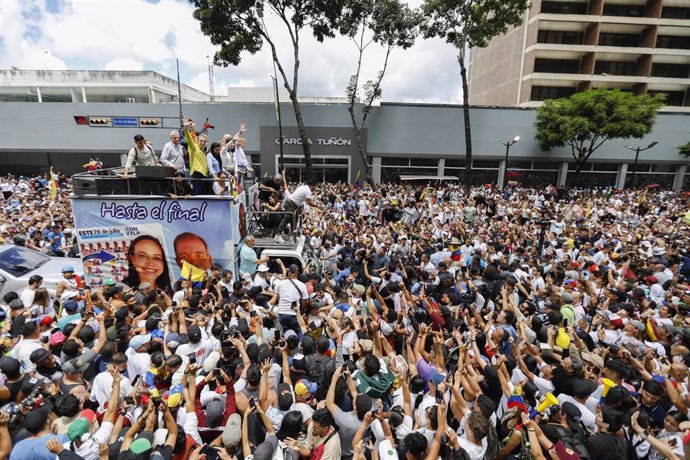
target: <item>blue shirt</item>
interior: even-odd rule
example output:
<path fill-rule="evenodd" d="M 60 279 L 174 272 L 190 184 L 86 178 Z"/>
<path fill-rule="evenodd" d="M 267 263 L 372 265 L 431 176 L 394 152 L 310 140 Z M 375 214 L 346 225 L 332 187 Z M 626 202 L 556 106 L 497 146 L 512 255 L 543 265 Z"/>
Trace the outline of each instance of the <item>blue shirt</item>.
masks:
<path fill-rule="evenodd" d="M 218 161 L 213 155 L 212 153 L 208 153 L 206 157 L 209 174 L 213 174 L 218 175 L 221 171 L 221 167 Z"/>
<path fill-rule="evenodd" d="M 253 275 L 256 272 L 257 264 L 256 265 L 257 258 L 255 250 L 245 244 L 241 248 L 239 254 L 240 258 L 239 269 L 240 273 L 248 273 Z"/>
<path fill-rule="evenodd" d="M 56 455 L 49 451 L 46 446 L 47 441 L 56 436 L 61 445 L 69 441 L 68 435 L 60 435 L 48 434 L 37 438 L 30 438 L 22 440 L 14 446 L 9 456 L 9 460 L 55 460 Z"/>
<path fill-rule="evenodd" d="M 61 245 L 61 241 L 64 236 L 62 232 L 60 232 L 56 233 L 51 231 L 48 235 L 48 238 L 51 242 L 51 247 L 53 251 L 59 251 L 59 249 Z M 55 241 L 52 240 L 57 237 L 60 237 Z"/>
<path fill-rule="evenodd" d="M 339 285 L 341 285 L 343 281 L 347 279 L 350 275 L 351 271 L 349 267 L 348 267 L 346 268 L 345 268 L 336 275 L 335 282 Z"/>

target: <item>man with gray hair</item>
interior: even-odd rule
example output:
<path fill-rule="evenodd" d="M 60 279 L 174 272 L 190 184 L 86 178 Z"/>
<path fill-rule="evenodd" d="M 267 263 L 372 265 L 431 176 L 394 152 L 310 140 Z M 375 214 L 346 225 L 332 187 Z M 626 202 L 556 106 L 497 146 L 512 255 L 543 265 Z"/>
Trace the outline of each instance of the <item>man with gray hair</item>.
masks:
<path fill-rule="evenodd" d="M 178 131 L 171 131 L 170 136 L 170 141 L 164 145 L 161 155 L 160 160 L 163 165 L 175 168 L 176 171 L 185 171 L 185 164 L 182 146 L 180 143 L 180 135 Z"/>
<path fill-rule="evenodd" d="M 259 192 L 258 196 L 261 203 L 267 202 L 270 196 L 275 193 L 279 198 L 281 194 L 282 174 L 276 174 L 273 176 L 266 176 L 262 178 L 259 184 Z"/>

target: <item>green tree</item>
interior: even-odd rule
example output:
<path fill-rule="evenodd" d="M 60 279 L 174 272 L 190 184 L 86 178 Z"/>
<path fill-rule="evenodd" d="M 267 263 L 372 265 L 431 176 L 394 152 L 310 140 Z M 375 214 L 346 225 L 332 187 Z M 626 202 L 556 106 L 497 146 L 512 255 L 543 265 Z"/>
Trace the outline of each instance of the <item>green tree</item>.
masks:
<path fill-rule="evenodd" d="M 664 102 L 664 96 L 636 95 L 618 90 L 596 89 L 574 94 L 567 98 L 548 100 L 539 108 L 535 123 L 537 140 L 542 150 L 549 151 L 555 147 L 569 147 L 578 173 L 594 152 L 610 139 L 639 139 L 650 133 L 655 123 L 658 111 Z"/>
<path fill-rule="evenodd" d="M 686 143 L 686 144 L 678 146 L 679 153 L 684 156 L 689 157 L 690 157 L 690 142 Z"/>
<path fill-rule="evenodd" d="M 212 43 L 220 47 L 214 57 L 214 62 L 220 66 L 237 65 L 241 62 L 242 51 L 254 54 L 260 51 L 264 43 L 269 45 L 272 57 L 291 101 L 304 154 L 307 173 L 311 173 L 312 163 L 308 138 L 298 97 L 300 63 L 300 40 L 305 32 L 311 31 L 312 35 L 321 43 L 325 38 L 334 36 L 333 27 L 342 11 L 338 0 L 189 0 L 195 8 L 194 17 L 200 22 L 202 32 L 209 37 Z M 264 19 L 264 11 L 277 16 L 289 35 L 292 48 L 292 73 L 291 76 L 278 55 L 275 35 L 270 34 Z"/>
<path fill-rule="evenodd" d="M 465 137 L 466 160 L 466 166 L 464 175 L 465 189 L 468 193 L 472 178 L 472 137 L 470 119 L 468 82 L 465 61 L 467 52 L 471 49 L 477 47 L 481 48 L 487 46 L 492 38 L 505 33 L 510 26 L 519 26 L 523 20 L 523 14 L 530 5 L 529 0 L 425 0 L 422 8 L 426 21 L 423 27 L 426 38 L 437 37 L 444 39 L 458 50 L 457 58 L 460 68 L 463 93 L 463 113 Z"/>
<path fill-rule="evenodd" d="M 355 133 L 357 148 L 365 168 L 365 180 L 373 187 L 371 168 L 362 139 L 362 132 L 374 102 L 382 97 L 382 82 L 388 67 L 389 57 L 395 48 L 408 49 L 413 45 L 419 31 L 420 15 L 399 0 L 347 0 L 343 6 L 343 13 L 339 26 L 340 32 L 350 38 L 354 43 L 358 52 L 356 72 L 351 75 L 346 90 L 348 101 L 348 110 Z M 373 44 L 381 45 L 385 50 L 385 55 L 380 69 L 374 79 L 360 82 L 365 51 Z M 358 117 L 355 107 L 361 96 L 361 112 Z"/>

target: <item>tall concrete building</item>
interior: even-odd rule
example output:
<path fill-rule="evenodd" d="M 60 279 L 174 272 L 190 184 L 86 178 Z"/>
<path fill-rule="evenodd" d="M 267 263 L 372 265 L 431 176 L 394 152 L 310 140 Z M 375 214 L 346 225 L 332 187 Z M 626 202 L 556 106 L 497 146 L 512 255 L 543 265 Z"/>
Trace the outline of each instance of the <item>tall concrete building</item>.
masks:
<path fill-rule="evenodd" d="M 470 61 L 470 104 L 477 105 L 533 107 L 547 99 L 566 97 L 576 92 L 596 88 L 615 88 L 640 94 L 666 93 L 668 110 L 690 112 L 690 0 L 533 0 L 531 9 L 525 13 L 523 24 L 492 40 L 486 48 L 472 50 Z"/>

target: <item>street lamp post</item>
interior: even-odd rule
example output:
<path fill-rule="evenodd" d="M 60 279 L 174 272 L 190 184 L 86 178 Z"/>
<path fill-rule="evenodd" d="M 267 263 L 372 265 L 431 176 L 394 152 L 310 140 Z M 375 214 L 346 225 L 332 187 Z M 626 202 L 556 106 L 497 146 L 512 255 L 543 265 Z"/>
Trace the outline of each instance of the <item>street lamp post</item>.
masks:
<path fill-rule="evenodd" d="M 632 188 L 634 189 L 636 186 L 636 171 L 640 152 L 645 151 L 652 148 L 659 143 L 655 141 L 651 143 L 646 147 L 642 147 L 638 146 L 636 147 L 628 146 L 625 148 L 636 152 L 634 162 L 632 177 Z"/>
<path fill-rule="evenodd" d="M 506 147 L 505 159 L 504 164 L 504 171 L 502 184 L 502 188 L 505 188 L 507 184 L 507 175 L 508 165 L 509 151 L 510 147 L 516 143 L 520 140 L 520 135 L 516 135 L 511 141 L 504 141 L 500 142 Z"/>

